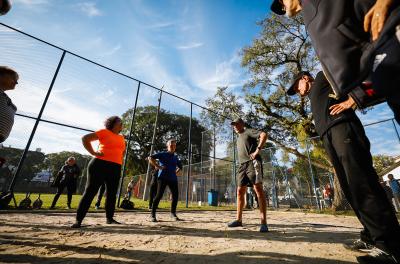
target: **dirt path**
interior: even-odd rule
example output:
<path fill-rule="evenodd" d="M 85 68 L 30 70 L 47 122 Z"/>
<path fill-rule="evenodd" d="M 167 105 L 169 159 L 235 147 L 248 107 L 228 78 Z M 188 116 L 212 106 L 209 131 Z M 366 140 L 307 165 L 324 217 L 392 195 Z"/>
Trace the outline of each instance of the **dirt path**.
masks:
<path fill-rule="evenodd" d="M 104 213 L 90 213 L 84 221 L 86 226 L 80 230 L 69 229 L 74 219 L 74 215 L 70 213 L 51 213 L 47 212 L 31 214 L 0 214 L 0 263 L 183 263 L 187 264 L 202 263 L 269 263 L 298 263 L 317 264 L 356 263 L 357 253 L 351 252 L 343 248 L 342 244 L 358 237 L 360 226 L 356 218 L 352 217 L 310 214 L 291 212 L 268 212 L 270 233 L 258 233 L 258 214 L 254 211 L 247 211 L 244 215 L 244 227 L 233 230 L 227 229 L 226 223 L 234 218 L 235 212 L 190 212 L 178 214 L 184 221 L 172 222 L 167 212 L 159 214 L 159 223 L 148 223 L 148 213 L 142 212 L 118 213 L 116 217 L 124 225 L 106 225 Z"/>

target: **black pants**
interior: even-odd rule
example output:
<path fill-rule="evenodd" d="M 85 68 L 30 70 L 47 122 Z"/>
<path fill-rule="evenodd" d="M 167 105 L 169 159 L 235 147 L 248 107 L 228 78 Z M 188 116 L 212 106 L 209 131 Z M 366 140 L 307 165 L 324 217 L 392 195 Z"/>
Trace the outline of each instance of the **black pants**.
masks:
<path fill-rule="evenodd" d="M 375 54 L 375 69 L 373 69 L 372 76 L 373 87 L 375 88 L 377 92 L 385 96 L 387 100 L 387 103 L 392 110 L 394 114 L 396 120 L 400 125 L 400 40 L 397 38 L 395 33 L 392 34 L 394 35 L 379 48 L 377 50 Z M 400 28 L 397 33 L 400 35 Z"/>
<path fill-rule="evenodd" d="M 389 202 L 383 189 L 379 183 L 379 179 L 373 167 L 372 158 L 370 151 L 370 143 L 366 135 L 362 123 L 358 120 L 344 122 L 336 125 L 329 129 L 323 137 L 324 146 L 334 166 L 340 184 L 346 198 L 350 203 L 360 221 L 364 227 L 364 231 L 361 234 L 361 239 L 365 241 L 372 240 L 375 245 L 384 249 L 388 247 L 392 249 L 400 246 L 400 228 L 395 214 Z"/>
<path fill-rule="evenodd" d="M 97 195 L 97 200 L 95 206 L 100 207 L 102 198 L 106 189 L 106 186 L 104 182 L 100 187 L 98 192 Z"/>
<path fill-rule="evenodd" d="M 72 196 L 75 191 L 76 188 L 75 187 L 72 183 L 69 183 L 65 181 L 61 181 L 59 185 L 57 187 L 57 191 L 56 195 L 55 195 L 52 203 L 51 208 L 54 208 L 60 196 L 63 192 L 65 187 L 67 187 L 67 205 L 70 206 L 71 206 Z"/>
<path fill-rule="evenodd" d="M 120 164 L 115 163 L 94 158 L 89 162 L 88 171 L 88 177 L 87 182 L 84 193 L 79 204 L 76 218 L 77 222 L 82 222 L 93 200 L 101 185 L 105 183 L 107 189 L 105 206 L 107 219 L 112 219 L 114 215 L 115 209 L 116 195 L 120 176 L 121 168 Z"/>
<path fill-rule="evenodd" d="M 149 190 L 149 208 L 152 208 L 155 196 L 156 196 L 158 187 L 158 171 L 156 171 L 156 172 L 152 174 L 152 177 Z"/>
<path fill-rule="evenodd" d="M 168 186 L 172 194 L 172 196 L 171 213 L 175 215 L 176 213 L 176 209 L 178 201 L 178 182 L 176 181 L 172 181 L 159 178 L 157 181 L 157 193 L 154 199 L 152 207 L 152 216 L 156 217 L 155 216 L 156 214 L 156 210 L 158 207 L 159 203 L 163 196 L 163 195 L 167 185 Z"/>

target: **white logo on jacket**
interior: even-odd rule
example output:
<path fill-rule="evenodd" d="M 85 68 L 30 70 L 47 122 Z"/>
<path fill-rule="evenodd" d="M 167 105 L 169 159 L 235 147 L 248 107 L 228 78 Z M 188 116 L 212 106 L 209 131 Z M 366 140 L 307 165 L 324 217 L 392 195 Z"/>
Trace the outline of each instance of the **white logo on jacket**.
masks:
<path fill-rule="evenodd" d="M 373 72 L 375 72 L 375 71 L 379 65 L 380 65 L 387 55 L 386 53 L 382 53 L 384 54 L 379 54 L 375 56 L 373 67 Z"/>

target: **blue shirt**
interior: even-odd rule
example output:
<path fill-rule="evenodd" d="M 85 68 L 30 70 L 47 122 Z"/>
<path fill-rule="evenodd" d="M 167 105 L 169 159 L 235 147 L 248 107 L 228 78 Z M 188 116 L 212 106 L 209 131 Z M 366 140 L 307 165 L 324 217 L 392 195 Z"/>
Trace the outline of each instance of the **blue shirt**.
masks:
<path fill-rule="evenodd" d="M 177 168 L 182 169 L 182 165 L 180 160 L 178 158 L 174 153 L 166 152 L 167 151 L 163 152 L 157 153 L 151 156 L 154 159 L 158 160 L 160 166 L 162 166 L 166 168 L 158 171 L 158 178 L 160 178 L 173 181 L 177 181 L 176 170 Z"/>
<path fill-rule="evenodd" d="M 390 180 L 389 183 L 391 188 L 393 192 L 393 193 L 400 194 L 400 185 L 397 180 L 393 179 L 394 180 Z"/>

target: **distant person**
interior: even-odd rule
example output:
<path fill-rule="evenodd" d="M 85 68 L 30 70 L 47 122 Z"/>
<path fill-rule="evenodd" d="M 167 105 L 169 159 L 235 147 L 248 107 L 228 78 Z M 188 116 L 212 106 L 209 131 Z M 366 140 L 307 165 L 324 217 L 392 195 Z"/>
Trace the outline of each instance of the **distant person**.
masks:
<path fill-rule="evenodd" d="M 8 0 L 0 0 L 0 15 L 4 15 L 8 13 L 11 8 L 11 2 Z"/>
<path fill-rule="evenodd" d="M 98 192 L 97 195 L 97 200 L 95 205 L 95 209 L 97 210 L 101 208 L 101 201 L 104 194 L 106 190 L 106 187 L 104 182 L 100 187 Z"/>
<path fill-rule="evenodd" d="M 113 116 L 106 119 L 104 123 L 105 128 L 83 136 L 82 141 L 84 147 L 94 158 L 89 162 L 88 171 L 88 177 L 85 190 L 78 207 L 76 218 L 76 222 L 72 226 L 72 228 L 79 228 L 95 196 L 98 191 L 101 184 L 105 183 L 107 191 L 105 204 L 107 224 L 121 224 L 114 219 L 116 196 L 121 170 L 121 165 L 123 161 L 123 156 L 125 149 L 125 142 L 124 138 L 120 133 L 122 130 L 122 121 L 120 117 L 116 116 Z M 91 143 L 95 141 L 99 141 L 99 151 L 94 151 Z"/>
<path fill-rule="evenodd" d="M 126 192 L 126 196 L 129 201 L 131 198 L 134 186 L 134 179 L 132 178 L 130 182 L 128 184 Z"/>
<path fill-rule="evenodd" d="M 394 178 L 393 174 L 388 174 L 388 178 L 389 180 L 388 182 L 391 189 L 393 193 L 393 196 L 394 204 L 397 212 L 398 211 L 400 210 L 400 185 L 398 180 L 394 179 Z"/>
<path fill-rule="evenodd" d="M 167 143 L 167 151 L 162 152 L 151 155 L 148 159 L 149 163 L 157 169 L 158 171 L 157 193 L 152 204 L 151 219 L 149 219 L 153 222 L 157 222 L 156 215 L 156 211 L 158 207 L 159 203 L 163 196 L 166 188 L 168 186 L 170 190 L 172 196 L 171 211 L 171 218 L 176 221 L 180 220 L 176 214 L 176 209 L 178 201 L 178 183 L 177 174 L 182 170 L 182 166 L 181 162 L 175 153 L 176 149 L 176 139 L 170 139 Z"/>
<path fill-rule="evenodd" d="M 5 66 L 0 66 L 0 143 L 4 142 L 8 137 L 10 133 L 14 123 L 14 119 L 17 108 L 13 103 L 11 99 L 9 98 L 5 92 L 9 90 L 14 90 L 18 82 L 19 76 L 17 72 L 10 68 Z"/>
<path fill-rule="evenodd" d="M 330 208 L 331 206 L 332 208 L 333 196 L 333 188 L 332 190 L 330 183 L 326 184 L 323 190 L 323 195 L 324 201 L 326 206 Z"/>
<path fill-rule="evenodd" d="M 76 163 L 75 157 L 69 157 L 63 166 L 58 173 L 53 186 L 57 187 L 57 192 L 54 198 L 50 209 L 54 209 L 59 198 L 66 186 L 67 189 L 67 208 L 71 210 L 72 195 L 76 192 L 77 184 L 77 180 L 80 174 L 80 169 Z"/>
<path fill-rule="evenodd" d="M 393 197 L 393 193 L 391 189 L 386 183 L 385 181 L 381 181 L 380 183 L 385 192 L 388 199 L 391 203 L 394 211 L 396 211 L 393 201 L 394 195 Z"/>
<path fill-rule="evenodd" d="M 228 227 L 233 228 L 242 226 L 242 219 L 243 209 L 245 205 L 245 199 L 247 186 L 252 186 L 254 189 L 258 198 L 261 219 L 260 232 L 268 232 L 268 228 L 266 220 L 266 200 L 263 188 L 263 172 L 262 161 L 260 153 L 267 139 L 267 135 L 265 132 L 249 128 L 246 127 L 244 122 L 240 117 L 230 123 L 238 135 L 237 143 L 238 155 L 240 165 L 237 178 L 237 212 L 236 219 L 228 224 Z"/>

